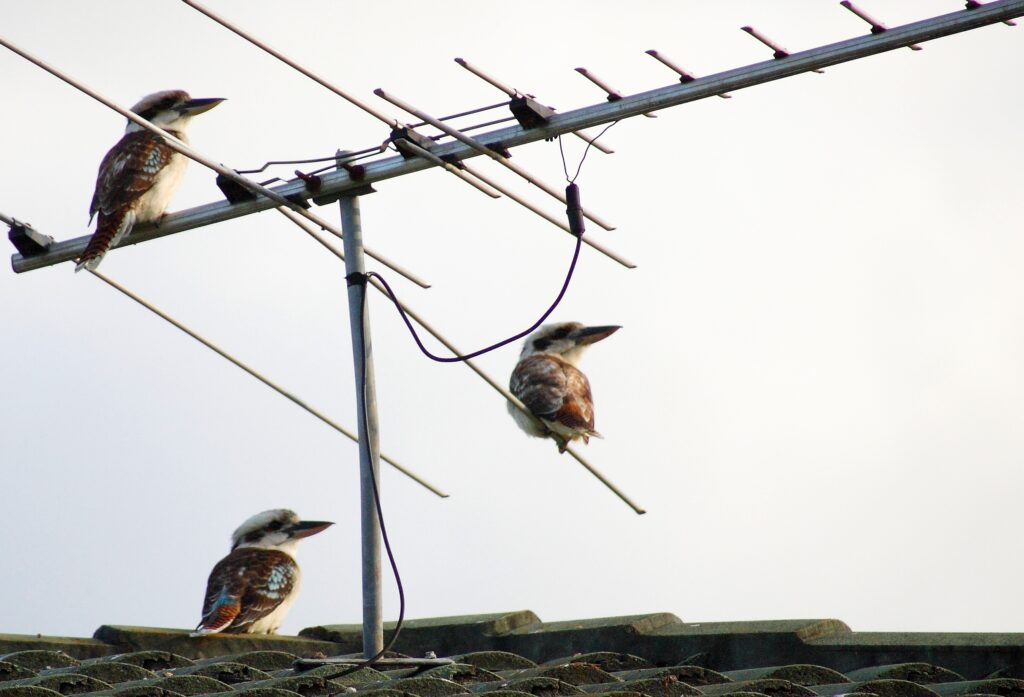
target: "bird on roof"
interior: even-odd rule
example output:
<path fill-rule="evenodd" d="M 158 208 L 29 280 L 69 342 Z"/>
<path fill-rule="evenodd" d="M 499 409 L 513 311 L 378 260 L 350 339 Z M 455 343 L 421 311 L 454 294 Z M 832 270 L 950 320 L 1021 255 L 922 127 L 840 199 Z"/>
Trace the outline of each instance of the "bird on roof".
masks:
<path fill-rule="evenodd" d="M 218 633 L 274 634 L 278 629 L 296 598 L 299 588 L 300 572 L 295 556 L 298 540 L 321 532 L 334 523 L 323 521 L 303 521 L 291 510 L 275 509 L 259 513 L 246 520 L 232 535 L 231 552 L 215 565 L 209 577 L 201 620 L 190 636 L 195 637 Z"/>
<path fill-rule="evenodd" d="M 534 437 L 551 437 L 557 442 L 560 452 L 564 452 L 571 441 L 581 439 L 587 444 L 590 437 L 602 437 L 594 428 L 594 410 L 590 384 L 587 378 L 576 366 L 585 349 L 618 330 L 620 326 L 601 326 L 587 327 L 577 321 L 544 325 L 526 339 L 522 352 L 510 380 L 510 390 L 537 419 L 531 418 L 511 403 L 506 403 L 510 413 L 522 430 Z"/>
<path fill-rule="evenodd" d="M 100 166 L 90 209 L 90 222 L 98 214 L 97 227 L 76 265 L 76 272 L 84 268 L 94 271 L 108 250 L 129 234 L 134 226 L 141 223 L 160 221 L 180 183 L 188 158 L 172 149 L 162 137 L 129 120 L 123 137 L 105 156 Z M 169 90 L 147 95 L 130 110 L 187 143 L 186 129 L 191 118 L 216 106 L 224 100 L 220 98 L 193 99 L 183 90 Z"/>

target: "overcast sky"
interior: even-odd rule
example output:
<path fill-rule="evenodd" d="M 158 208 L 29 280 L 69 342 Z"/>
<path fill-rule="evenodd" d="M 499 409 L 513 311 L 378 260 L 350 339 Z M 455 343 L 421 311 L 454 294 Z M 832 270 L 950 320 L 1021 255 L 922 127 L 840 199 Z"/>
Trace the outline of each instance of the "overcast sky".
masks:
<path fill-rule="evenodd" d="M 995 26 L 738 92 L 619 123 L 603 139 L 617 154 L 590 152 L 579 179 L 584 203 L 619 229 L 586 233 L 639 265 L 630 271 L 585 247 L 576 277 L 554 319 L 625 327 L 584 356 L 603 439 L 583 448 L 588 459 L 650 512 L 638 517 L 553 444 L 522 435 L 497 395 L 467 368 L 423 360 L 393 308 L 377 294 L 370 300 L 384 451 L 452 494 L 443 501 L 385 466 L 384 508 L 413 618 L 530 609 L 548 620 L 668 611 L 688 621 L 837 617 L 858 630 L 1020 631 L 1024 462 L 1024 241 L 1021 219 L 1023 29 Z M 67 264 L 25 274 L 0 273 L 4 328 L 0 351 L 0 461 L 3 465 L 2 632 L 87 636 L 103 623 L 190 628 L 197 623 L 208 569 L 227 552 L 230 532 L 251 513 L 278 506 L 339 524 L 302 544 L 303 592 L 281 630 L 360 621 L 357 446 L 102 283 Z M 655 48 L 702 76 L 767 59 L 770 53 L 738 28 L 751 23 L 793 52 L 865 33 L 866 25 L 830 0 L 516 3 L 281 2 L 210 0 L 211 7 L 388 114 L 398 111 L 370 94 L 380 86 L 437 116 L 500 101 L 503 95 L 451 62 L 458 55 L 564 112 L 605 98 L 572 69 L 584 65 L 625 94 L 670 84 L 675 77 L 643 52 Z M 386 127 L 179 2 L 16 2 L 0 4 L 3 35 L 128 107 L 150 91 L 174 88 L 229 101 L 195 120 L 189 133 L 196 150 L 237 169 L 367 147 L 386 139 Z M 352 428 L 356 422 L 343 266 L 283 217 L 271 211 L 110 253 L 100 269 Z M 572 252 L 572 239 L 507 199 L 492 201 L 445 173 L 431 171 L 381 183 L 362 203 L 366 243 L 434 283 L 422 291 L 382 268 L 402 298 L 467 351 L 529 327 L 557 293 Z M 0 209 L 61 240 L 84 235 L 98 162 L 124 131 L 124 118 L 2 49 Z M 961 9 L 955 0 L 864 0 L 858 4 L 892 26 Z M 541 142 L 515 150 L 516 162 L 552 185 L 564 182 L 557 144 Z M 221 199 L 212 173 L 192 163 L 172 211 Z M 555 214 L 562 207 L 486 162 L 478 166 Z M 505 383 L 520 349 L 511 345 L 478 361 Z M 569 137 L 565 155 L 575 165 L 584 144 Z M 385 617 L 399 610 L 389 578 Z M 337 221 L 337 205 L 316 212 Z"/>

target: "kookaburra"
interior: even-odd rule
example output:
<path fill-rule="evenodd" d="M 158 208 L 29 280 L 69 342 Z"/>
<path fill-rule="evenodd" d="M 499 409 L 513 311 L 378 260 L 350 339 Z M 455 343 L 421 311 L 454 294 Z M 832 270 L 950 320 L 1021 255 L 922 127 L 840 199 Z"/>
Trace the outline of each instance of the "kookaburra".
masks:
<path fill-rule="evenodd" d="M 100 166 L 95 190 L 90 207 L 90 221 L 98 213 L 97 228 L 76 265 L 76 270 L 96 268 L 108 250 L 115 245 L 139 223 L 157 221 L 162 217 L 181 180 L 188 158 L 171 149 L 164 139 L 129 120 L 123 137 L 105 156 Z M 133 112 L 169 132 L 180 140 L 187 143 L 186 128 L 191 118 L 212 108 L 224 100 L 220 98 L 193 99 L 183 90 L 169 90 L 148 95 L 131 108 Z"/>
<path fill-rule="evenodd" d="M 510 380 L 510 390 L 545 427 L 541 429 L 535 420 L 528 417 L 512 404 L 507 404 L 509 411 L 522 430 L 535 437 L 553 437 L 558 444 L 560 452 L 564 452 L 571 441 L 582 438 L 586 444 L 590 437 L 602 437 L 595 429 L 592 393 L 588 379 L 576 366 L 582 354 L 588 346 L 609 336 L 621 327 L 615 326 L 587 327 L 577 321 L 544 325 L 526 339 L 522 352 Z"/>
<path fill-rule="evenodd" d="M 295 513 L 286 509 L 275 509 L 262 512 L 249 518 L 233 533 L 231 552 L 215 565 L 209 577 L 200 623 L 190 636 L 196 637 L 220 632 L 231 633 L 269 634 L 276 632 L 296 598 L 299 589 L 300 573 L 295 557 L 296 547 L 299 540 L 322 531 L 334 523 L 321 521 L 301 521 Z"/>

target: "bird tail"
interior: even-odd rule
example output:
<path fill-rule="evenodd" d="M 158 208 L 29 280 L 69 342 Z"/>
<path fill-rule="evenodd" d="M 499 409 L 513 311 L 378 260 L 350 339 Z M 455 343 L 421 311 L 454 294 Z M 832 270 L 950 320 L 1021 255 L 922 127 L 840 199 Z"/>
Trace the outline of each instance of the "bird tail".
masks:
<path fill-rule="evenodd" d="M 85 250 L 77 262 L 75 270 L 77 272 L 84 268 L 91 270 L 96 269 L 109 249 L 114 246 L 130 232 L 134 225 L 136 217 L 134 209 L 125 206 L 108 215 L 101 212 L 99 218 L 96 231 L 91 238 Z"/>

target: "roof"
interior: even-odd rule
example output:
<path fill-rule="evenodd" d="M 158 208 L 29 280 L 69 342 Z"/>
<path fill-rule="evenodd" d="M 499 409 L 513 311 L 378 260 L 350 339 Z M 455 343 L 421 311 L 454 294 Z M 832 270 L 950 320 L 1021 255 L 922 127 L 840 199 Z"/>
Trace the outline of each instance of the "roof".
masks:
<path fill-rule="evenodd" d="M 962 695 L 1024 696 L 1024 634 L 854 632 L 844 623 L 835 619 L 686 624 L 670 613 L 544 623 L 530 610 L 495 614 L 412 620 L 407 622 L 395 647 L 402 654 L 419 657 L 430 652 L 456 661 L 442 666 L 381 671 L 366 669 L 337 678 L 337 665 L 298 672 L 292 665 L 296 658 L 359 653 L 361 645 L 361 625 L 328 625 L 304 629 L 299 636 L 214 635 L 193 640 L 186 630 L 101 626 L 91 639 L 0 634 L 0 697 L 55 697 L 59 694 L 105 697 L 169 697 L 207 695 L 226 697 L 321 697 L 344 693 L 367 697 L 434 697 L 478 693 L 488 697 L 561 697 L 615 693 L 614 697 L 736 696 L 799 697 L 870 694 L 880 697 L 952 697 Z"/>

